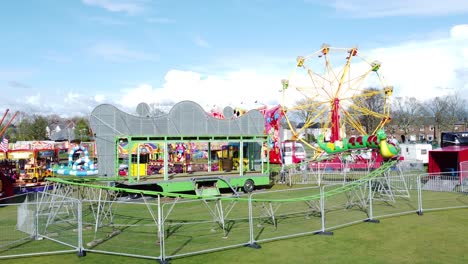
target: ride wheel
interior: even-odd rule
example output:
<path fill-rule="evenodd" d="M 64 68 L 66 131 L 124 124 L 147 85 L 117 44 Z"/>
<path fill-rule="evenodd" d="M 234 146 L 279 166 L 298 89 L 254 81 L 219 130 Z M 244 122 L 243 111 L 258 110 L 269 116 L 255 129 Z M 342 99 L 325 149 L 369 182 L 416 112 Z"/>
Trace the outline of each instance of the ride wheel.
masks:
<path fill-rule="evenodd" d="M 283 103 L 285 118 L 291 132 L 290 140 L 299 140 L 307 146 L 320 152 L 320 148 L 310 144 L 305 135 L 311 132 L 309 128 L 320 129 L 326 140 L 333 143 L 347 136 L 356 135 L 373 135 L 386 124 L 390 121 L 390 97 L 394 88 L 385 85 L 384 80 L 379 71 L 381 64 L 377 61 L 370 61 L 359 54 L 357 48 L 334 48 L 324 43 L 320 49 L 310 55 L 297 57 L 296 66 L 288 79 L 282 80 Z"/>

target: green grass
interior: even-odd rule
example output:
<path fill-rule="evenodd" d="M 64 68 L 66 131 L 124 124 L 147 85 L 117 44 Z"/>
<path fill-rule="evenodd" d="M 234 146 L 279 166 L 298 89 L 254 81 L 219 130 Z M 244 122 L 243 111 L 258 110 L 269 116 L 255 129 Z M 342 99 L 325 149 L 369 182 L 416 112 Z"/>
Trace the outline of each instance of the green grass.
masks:
<path fill-rule="evenodd" d="M 427 212 L 422 216 L 417 216 L 417 193 L 412 189 L 410 198 L 398 198 L 396 204 L 375 200 L 373 204 L 374 215 L 385 215 L 406 212 L 414 212 L 408 215 L 390 218 L 384 218 L 380 224 L 363 223 L 334 230 L 335 236 L 311 235 L 269 242 L 261 242 L 275 237 L 319 230 L 321 222 L 313 201 L 300 201 L 266 203 L 262 202 L 253 202 L 255 240 L 260 241 L 262 248 L 258 250 L 243 247 L 187 257 L 173 259 L 170 263 L 238 263 L 242 262 L 259 263 L 400 263 L 465 263 L 463 241 L 468 229 L 466 222 L 468 209 L 449 210 L 433 212 Z M 171 255 L 188 253 L 193 251 L 245 243 L 249 240 L 248 210 L 246 201 L 236 203 L 227 219 L 227 235 L 218 225 L 213 223 L 206 206 L 215 206 L 215 202 L 204 204 L 202 200 L 178 202 L 166 219 L 165 230 L 166 254 Z M 159 256 L 156 228 L 146 206 L 126 203 L 115 203 L 114 222 L 117 226 L 100 228 L 95 234 L 92 224 L 85 224 L 83 232 L 83 241 L 85 245 L 97 238 L 106 240 L 93 249 L 134 254 Z M 39 263 L 155 263 L 155 260 L 149 260 L 94 253 L 89 253 L 85 258 L 79 258 L 74 254 L 46 256 L 1 260 L 1 264 L 30 262 Z M 325 203 L 327 207 L 326 218 L 327 227 L 337 226 L 367 218 L 367 212 L 356 206 L 346 206 L 348 199 L 345 193 L 326 198 Z M 462 193 L 451 193 L 423 191 L 423 204 L 426 209 L 468 205 L 468 196 Z M 16 206 L 7 206 L 0 209 L 0 243 L 14 235 L 25 235 L 15 230 L 16 214 Z M 261 199 L 303 197 L 312 194 L 318 190 L 310 185 L 308 189 L 292 189 L 283 185 L 275 185 L 272 190 L 283 190 L 279 192 L 255 192 L 255 198 Z M 48 231 L 54 233 L 63 241 L 73 244 L 77 242 L 76 223 L 65 221 L 49 226 Z M 47 240 L 29 242 L 22 246 L 13 248 L 11 252 L 0 249 L 1 254 L 19 254 L 29 249 L 33 252 L 52 250 L 68 249 Z M 83 203 L 83 218 L 85 222 L 92 223 L 93 219 L 90 204 Z M 275 214 L 276 228 L 271 218 L 263 215 L 264 209 L 270 205 L 276 208 Z M 122 232 L 114 237 L 107 238 L 116 228 Z M 229 201 L 223 201 L 223 207 L 227 208 Z M 166 212 L 170 208 L 168 204 L 162 209 Z"/>
<path fill-rule="evenodd" d="M 312 235 L 260 244 L 262 249 L 254 249 L 245 247 L 175 259 L 169 261 L 174 264 L 205 263 L 346 263 L 467 263 L 468 257 L 465 251 L 465 236 L 468 232 L 467 217 L 468 209 L 460 209 L 425 213 L 423 217 L 415 214 L 383 219 L 380 224 L 363 223 L 335 230 L 333 236 Z M 152 260 L 91 253 L 85 257 L 80 258 L 73 254 L 56 255 L 36 257 L 0 260 L 2 264 L 32 263 L 36 264 L 49 263 L 142 263 L 156 263 Z"/>

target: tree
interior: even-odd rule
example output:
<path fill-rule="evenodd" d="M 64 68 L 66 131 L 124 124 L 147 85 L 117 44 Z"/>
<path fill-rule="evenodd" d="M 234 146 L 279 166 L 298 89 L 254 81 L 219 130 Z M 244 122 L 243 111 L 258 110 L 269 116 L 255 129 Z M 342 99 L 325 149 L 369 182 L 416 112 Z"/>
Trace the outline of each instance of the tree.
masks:
<path fill-rule="evenodd" d="M 393 128 L 391 133 L 395 133 L 395 130 L 398 129 L 403 130 L 403 133 L 406 137 L 410 132 L 410 128 L 417 126 L 422 126 L 425 122 L 424 118 L 425 114 L 423 106 L 416 98 L 412 97 L 408 98 L 396 97 L 392 105 L 392 119 L 389 125 Z"/>
<path fill-rule="evenodd" d="M 10 112 L 8 109 L 1 115 L 0 120 L 1 118 L 0 129 L 0 133 L 2 130 L 4 134 L 0 135 L 0 136 L 8 136 L 8 137 L 11 141 L 12 132 L 11 127 L 14 126 L 16 118 L 15 113 Z"/>
<path fill-rule="evenodd" d="M 6 130 L 4 135 L 9 139 L 9 142 L 13 143 L 17 141 L 17 129 L 15 125 L 10 125 Z"/>
<path fill-rule="evenodd" d="M 48 123 L 45 117 L 38 115 L 34 115 L 33 118 L 33 120 L 31 124 L 32 128 L 31 135 L 32 140 L 43 140 L 47 139 L 46 126 L 47 128 Z"/>
<path fill-rule="evenodd" d="M 75 122 L 75 139 L 82 141 L 90 141 L 92 136 L 92 133 L 89 127 L 89 123 L 87 119 L 83 118 L 77 118 Z"/>
<path fill-rule="evenodd" d="M 384 110 L 385 103 L 385 99 L 383 91 L 375 88 L 365 88 L 360 94 L 353 97 L 352 99 L 352 103 L 349 107 L 348 113 L 355 118 L 363 126 L 368 134 L 373 133 L 375 128 L 378 127 L 385 115 L 383 114 Z"/>
<path fill-rule="evenodd" d="M 454 130 L 455 124 L 465 121 L 467 113 L 466 108 L 466 100 L 462 99 L 462 97 L 456 93 L 443 97 L 436 97 L 425 102 L 424 107 L 427 114 L 432 118 L 434 126 L 434 141 L 439 141 L 438 134 L 442 131 L 446 130 L 450 131 Z"/>
<path fill-rule="evenodd" d="M 167 110 L 171 108 L 172 108 L 173 104 L 165 105 L 164 105 L 160 103 L 151 103 L 150 105 L 149 103 L 150 109 L 150 115 L 153 117 L 157 117 L 162 115 L 167 114 L 168 111 Z"/>
<path fill-rule="evenodd" d="M 313 127 L 322 122 L 327 114 L 326 108 L 326 104 L 314 101 L 309 98 L 304 98 L 296 101 L 295 105 L 292 110 L 288 110 L 287 114 L 291 123 L 291 126 L 295 127 L 298 125 L 303 126 L 296 132 L 303 133 L 305 140 L 309 139 L 307 128 Z"/>
<path fill-rule="evenodd" d="M 440 97 L 436 97 L 425 102 L 425 111 L 432 119 L 434 127 L 434 142 L 438 142 L 439 139 L 438 134 L 439 132 L 448 126 L 448 120 L 447 116 L 448 108 L 448 101 L 444 98 Z"/>
<path fill-rule="evenodd" d="M 464 99 L 460 96 L 456 94 L 453 94 L 446 97 L 448 107 L 447 108 L 448 113 L 447 111 L 449 125 L 452 125 L 451 129 L 454 130 L 456 124 L 461 122 L 465 123 L 467 119 L 466 100 Z"/>
<path fill-rule="evenodd" d="M 47 137 L 46 133 L 47 121 L 43 116 L 37 115 L 30 116 L 24 115 L 19 123 L 17 127 L 16 136 L 16 140 L 21 141 L 41 140 L 45 140 Z"/>
<path fill-rule="evenodd" d="M 18 125 L 17 136 L 17 140 L 20 141 L 24 141 L 33 140 L 32 135 L 32 123 L 28 117 L 23 117 L 19 123 Z"/>
<path fill-rule="evenodd" d="M 50 126 L 55 125 L 57 125 L 64 120 L 64 119 L 60 117 L 60 116 L 56 114 L 51 114 L 53 115 L 50 115 L 46 117 L 47 121 Z"/>

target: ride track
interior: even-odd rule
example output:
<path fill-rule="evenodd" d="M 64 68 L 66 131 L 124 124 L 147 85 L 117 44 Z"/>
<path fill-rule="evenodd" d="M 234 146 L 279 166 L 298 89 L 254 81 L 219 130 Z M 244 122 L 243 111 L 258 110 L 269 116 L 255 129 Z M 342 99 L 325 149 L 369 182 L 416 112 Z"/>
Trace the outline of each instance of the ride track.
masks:
<path fill-rule="evenodd" d="M 321 194 L 317 194 L 297 198 L 283 199 L 252 199 L 251 197 L 247 198 L 233 196 L 229 197 L 218 196 L 208 197 L 201 197 L 197 195 L 165 192 L 161 192 L 114 187 L 95 184 L 97 182 L 105 182 L 123 180 L 120 178 L 109 179 L 97 178 L 75 178 L 71 179 L 63 178 L 48 178 L 47 181 L 62 184 L 99 189 L 117 192 L 130 193 L 136 194 L 157 196 L 158 195 L 175 198 L 198 199 L 215 199 L 233 201 L 231 200 L 240 201 L 271 202 L 291 202 L 302 201 L 321 200 Z M 361 178 L 324 193 L 324 198 L 336 195 L 350 191 L 352 191 L 367 184 L 369 180 L 381 176 L 392 168 L 399 160 L 394 159 L 383 163 L 380 167 Z"/>

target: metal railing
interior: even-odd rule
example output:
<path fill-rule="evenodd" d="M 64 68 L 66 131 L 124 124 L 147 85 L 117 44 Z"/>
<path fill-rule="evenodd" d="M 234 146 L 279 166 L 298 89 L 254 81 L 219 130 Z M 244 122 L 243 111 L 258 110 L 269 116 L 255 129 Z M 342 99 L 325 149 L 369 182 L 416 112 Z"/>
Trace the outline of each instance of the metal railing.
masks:
<path fill-rule="evenodd" d="M 238 197 L 228 197 L 224 196 L 200 199 L 186 199 L 178 197 L 146 196 L 131 199 L 123 194 L 114 194 L 105 200 L 102 191 L 92 192 L 83 189 L 71 191 L 81 195 L 81 200 L 74 195 L 62 195 L 55 193 L 34 193 L 2 200 L 0 211 L 0 259 L 27 256 L 73 252 L 81 256 L 86 252 L 120 255 L 159 260 L 163 262 L 169 259 L 244 246 L 259 247 L 263 242 L 313 234 L 330 234 L 335 229 L 362 222 L 375 222 L 382 218 L 413 213 L 422 214 L 427 211 L 457 208 L 468 208 L 468 196 L 464 189 L 463 172 L 428 174 L 397 173 L 398 170 L 389 169 L 350 188 L 343 188 L 358 180 L 337 174 L 336 180 L 331 175 L 321 174 L 320 185 L 272 191 L 258 191 Z"/>

